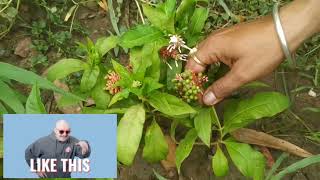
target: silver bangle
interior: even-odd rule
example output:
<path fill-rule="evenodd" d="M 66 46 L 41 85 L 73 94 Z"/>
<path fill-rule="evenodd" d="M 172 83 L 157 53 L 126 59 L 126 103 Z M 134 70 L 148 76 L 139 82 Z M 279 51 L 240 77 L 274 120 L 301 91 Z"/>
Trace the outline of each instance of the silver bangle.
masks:
<path fill-rule="evenodd" d="M 277 33 L 278 37 L 279 38 L 282 49 L 289 63 L 289 65 L 291 68 L 295 67 L 296 63 L 294 58 L 290 52 L 286 39 L 284 31 L 282 27 L 280 18 L 279 13 L 279 3 L 275 3 L 274 7 L 273 8 L 273 17 Z"/>

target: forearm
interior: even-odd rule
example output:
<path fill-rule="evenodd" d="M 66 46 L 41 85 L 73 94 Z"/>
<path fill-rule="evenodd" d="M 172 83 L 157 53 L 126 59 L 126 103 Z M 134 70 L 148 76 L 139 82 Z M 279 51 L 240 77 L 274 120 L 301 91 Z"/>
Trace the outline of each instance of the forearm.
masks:
<path fill-rule="evenodd" d="M 290 50 L 293 51 L 297 49 L 302 42 L 320 31 L 320 0 L 295 0 L 295 1 L 280 9 L 280 17 L 282 24 L 288 43 Z"/>

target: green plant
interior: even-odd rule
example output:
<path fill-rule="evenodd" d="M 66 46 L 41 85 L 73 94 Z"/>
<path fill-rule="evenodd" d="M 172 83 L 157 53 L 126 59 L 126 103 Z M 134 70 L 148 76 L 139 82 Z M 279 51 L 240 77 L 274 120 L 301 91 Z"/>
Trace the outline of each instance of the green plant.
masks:
<path fill-rule="evenodd" d="M 143 158 L 150 162 L 157 162 L 166 158 L 168 151 L 168 145 L 165 139 L 164 134 L 158 122 L 165 117 L 172 120 L 171 136 L 174 137 L 175 127 L 179 124 L 189 129 L 184 138 L 179 141 L 179 145 L 176 151 L 176 164 L 179 174 L 182 163 L 189 154 L 198 138 L 209 148 L 215 148 L 216 152 L 212 159 L 213 171 L 217 176 L 225 176 L 228 172 L 228 161 L 223 152 L 225 147 L 233 162 L 244 176 L 259 179 L 264 178 L 265 161 L 264 156 L 247 144 L 238 142 L 230 137 L 230 133 L 259 119 L 276 115 L 289 107 L 289 100 L 284 95 L 274 92 L 267 92 L 259 93 L 248 99 L 232 99 L 225 107 L 223 120 L 219 120 L 214 107 L 201 107 L 195 100 L 202 94 L 208 80 L 206 76 L 183 70 L 182 65 L 189 53 L 194 52 L 193 46 L 204 37 L 203 30 L 209 12 L 207 1 L 185 0 L 176 8 L 177 0 L 169 0 L 157 4 L 143 3 L 142 7 L 146 20 L 141 13 L 144 24 L 133 27 L 119 37 L 112 36 L 99 39 L 95 44 L 88 39 L 87 45 L 79 44 L 86 52 L 86 62 L 76 59 L 62 59 L 48 69 L 48 80 L 62 79 L 74 72 L 83 71 L 81 81 L 79 86 L 82 91 L 90 94 L 95 103 L 95 107 L 84 107 L 81 113 L 116 113 L 122 116 L 118 124 L 117 135 L 117 157 L 119 162 L 126 165 L 131 165 L 139 147 L 141 139 L 144 139 Z M 125 66 L 112 59 L 102 62 L 102 57 L 111 49 L 118 45 L 129 50 L 129 65 Z M 143 130 L 147 120 L 149 125 L 144 134 Z M 211 69 L 210 74 L 215 74 L 216 69 Z M 214 134 L 218 134 L 217 138 L 212 139 Z"/>
<path fill-rule="evenodd" d="M 278 173 L 276 175 L 275 172 L 280 165 L 284 159 L 286 159 L 289 155 L 285 153 L 283 153 L 277 160 L 275 164 L 273 165 L 271 170 L 268 173 L 266 177 L 266 180 L 278 180 L 282 179 L 285 175 L 296 172 L 297 171 L 301 169 L 310 165 L 315 164 L 320 162 L 320 155 L 316 155 L 311 157 L 305 158 L 294 163 L 285 168 Z"/>
<path fill-rule="evenodd" d="M 10 30 L 14 23 L 17 15 L 20 4 L 20 0 L 16 1 L 17 2 L 10 0 L 1 0 L 0 3 L 0 22 L 1 20 L 0 29 L 0 39 L 4 37 Z"/>
<path fill-rule="evenodd" d="M 101 38 L 97 40 L 96 45 L 89 39 L 87 39 L 87 45 L 79 43 L 80 48 L 85 51 L 86 55 L 85 58 L 87 62 L 77 59 L 63 59 L 58 62 L 52 66 L 48 70 L 48 76 L 47 74 L 48 79 L 52 81 L 66 77 L 70 74 L 76 72 L 83 71 L 81 80 L 80 85 L 80 90 L 83 92 L 91 92 L 92 97 L 96 102 L 105 101 L 104 99 L 101 100 L 101 96 L 104 98 L 109 99 L 109 94 L 105 93 L 103 88 L 105 84 L 104 81 L 104 76 L 106 72 L 106 68 L 102 65 L 102 57 L 111 49 L 115 47 L 118 41 L 118 37 L 114 36 L 112 36 L 105 38 Z"/>
<path fill-rule="evenodd" d="M 14 90 L 12 80 L 25 84 L 36 85 L 44 89 L 48 89 L 65 95 L 73 99 L 78 99 L 83 100 L 83 99 L 70 93 L 64 91 L 55 86 L 53 83 L 41 77 L 34 73 L 17 67 L 6 63 L 0 62 L 0 91 L 1 89 L 0 98 L 0 110 L 1 114 L 9 113 L 13 112 L 18 113 L 32 112 L 29 109 L 31 100 L 28 99 L 20 93 L 18 91 Z M 27 103 L 27 112 L 24 106 L 24 103 Z M 38 95 L 34 95 L 34 97 L 38 97 Z M 35 91 L 37 90 L 33 90 L 33 92 Z"/>
<path fill-rule="evenodd" d="M 30 7 L 44 14 L 46 16 L 41 16 L 37 21 L 33 21 L 30 25 L 26 23 L 22 17 L 19 18 L 23 21 L 23 26 L 29 28 L 32 39 L 32 48 L 37 52 L 34 56 L 30 58 L 31 63 L 31 67 L 35 72 L 35 67 L 41 65 L 45 67 L 49 65 L 47 53 L 50 52 L 55 52 L 59 58 L 59 56 L 77 56 L 76 42 L 72 40 L 73 32 L 78 33 L 82 35 L 88 35 L 88 33 L 75 19 L 75 15 L 79 6 L 85 2 L 81 1 L 77 3 L 74 1 L 59 1 L 50 2 L 43 0 L 36 0 L 28 3 Z"/>

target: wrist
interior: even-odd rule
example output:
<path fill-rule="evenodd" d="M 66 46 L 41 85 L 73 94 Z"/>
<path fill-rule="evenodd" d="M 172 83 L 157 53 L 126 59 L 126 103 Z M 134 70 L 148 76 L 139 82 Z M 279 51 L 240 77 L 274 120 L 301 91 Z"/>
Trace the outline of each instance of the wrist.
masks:
<path fill-rule="evenodd" d="M 295 51 L 303 41 L 320 31 L 320 0 L 295 0 L 295 1 L 287 5 L 280 9 L 280 17 L 286 38 L 291 52 Z"/>
<path fill-rule="evenodd" d="M 320 31 L 320 0 L 311 0 L 312 2 L 311 1 L 311 6 L 314 7 L 313 17 L 314 23 L 315 23 L 317 28 L 316 29 L 315 33 L 319 33 Z"/>

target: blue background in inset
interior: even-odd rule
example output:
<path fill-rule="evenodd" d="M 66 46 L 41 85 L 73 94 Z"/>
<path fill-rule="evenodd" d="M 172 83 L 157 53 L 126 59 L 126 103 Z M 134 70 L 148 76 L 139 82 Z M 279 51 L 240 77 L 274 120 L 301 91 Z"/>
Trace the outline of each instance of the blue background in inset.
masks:
<path fill-rule="evenodd" d="M 4 172 L 4 177 L 9 178 L 33 178 L 37 177 L 33 172 L 32 174 L 25 160 L 25 149 L 32 143 L 41 137 L 49 135 L 52 132 L 57 120 L 62 119 L 66 120 L 70 124 L 71 130 L 71 136 L 73 136 L 80 140 L 87 140 L 89 143 L 91 148 L 90 163 L 90 173 L 78 173 L 72 172 L 71 176 L 74 178 L 78 177 L 85 178 L 116 178 L 117 169 L 116 150 L 116 138 L 117 120 L 116 115 L 98 115 L 76 114 L 46 114 L 42 115 L 20 114 L 7 115 L 4 115 Z"/>

